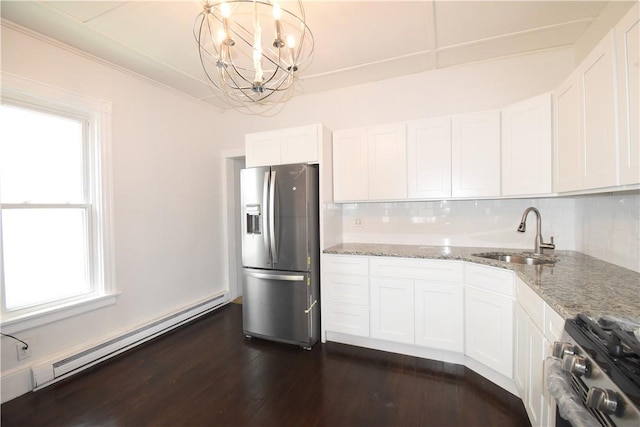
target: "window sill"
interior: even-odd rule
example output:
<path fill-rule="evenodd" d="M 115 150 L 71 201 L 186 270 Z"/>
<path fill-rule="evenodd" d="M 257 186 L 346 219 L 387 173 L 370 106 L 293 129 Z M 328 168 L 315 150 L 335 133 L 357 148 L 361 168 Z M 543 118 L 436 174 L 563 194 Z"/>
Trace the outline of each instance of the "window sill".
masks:
<path fill-rule="evenodd" d="M 120 292 L 103 295 L 95 296 L 63 305 L 13 317 L 4 317 L 1 322 L 2 332 L 12 334 L 44 325 L 91 311 L 114 304 Z"/>

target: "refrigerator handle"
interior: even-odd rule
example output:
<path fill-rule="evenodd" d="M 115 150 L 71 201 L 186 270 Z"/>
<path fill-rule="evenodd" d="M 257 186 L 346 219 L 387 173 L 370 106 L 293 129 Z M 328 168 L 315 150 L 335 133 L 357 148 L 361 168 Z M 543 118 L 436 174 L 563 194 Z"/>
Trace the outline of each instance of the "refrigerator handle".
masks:
<path fill-rule="evenodd" d="M 245 272 L 246 275 L 249 276 L 261 279 L 275 280 L 284 281 L 289 281 L 300 282 L 304 281 L 304 275 L 280 274 L 265 273 L 255 272 Z"/>
<path fill-rule="evenodd" d="M 269 185 L 269 176 L 270 172 L 264 172 L 263 189 L 263 201 L 262 208 L 263 212 L 262 217 L 263 242 L 266 253 L 270 255 L 270 250 L 268 226 L 269 209 L 267 208 L 269 205 L 268 193 Z"/>
<path fill-rule="evenodd" d="M 275 201 L 276 183 L 276 172 L 274 169 L 271 173 L 271 179 L 269 189 L 269 220 L 270 224 L 269 229 L 270 236 L 269 238 L 270 242 L 271 252 L 272 261 L 274 264 L 278 262 L 278 257 L 276 237 L 276 218 L 275 207 L 276 199 Z"/>

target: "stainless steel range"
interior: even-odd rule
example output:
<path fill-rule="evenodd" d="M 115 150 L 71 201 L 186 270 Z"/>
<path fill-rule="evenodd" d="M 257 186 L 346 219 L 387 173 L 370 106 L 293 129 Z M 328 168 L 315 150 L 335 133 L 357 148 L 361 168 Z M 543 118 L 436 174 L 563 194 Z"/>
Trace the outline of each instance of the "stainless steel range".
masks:
<path fill-rule="evenodd" d="M 637 322 L 605 317 L 594 319 L 580 313 L 576 318 L 566 320 L 563 341 L 554 343 L 554 359 L 547 360 L 547 387 L 556 400 L 558 417 L 556 421 L 556 427 L 568 426 L 631 426 L 636 427 L 640 426 L 640 342 L 637 335 L 640 326 Z"/>

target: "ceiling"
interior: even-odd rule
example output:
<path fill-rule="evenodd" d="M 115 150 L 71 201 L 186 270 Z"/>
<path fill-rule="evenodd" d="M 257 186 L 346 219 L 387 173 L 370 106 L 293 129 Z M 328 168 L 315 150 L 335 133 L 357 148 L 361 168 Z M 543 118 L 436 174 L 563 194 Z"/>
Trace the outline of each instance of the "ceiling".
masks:
<path fill-rule="evenodd" d="M 311 0 L 304 3 L 308 25 L 314 34 L 315 48 L 311 63 L 302 71 L 297 93 L 312 93 L 414 73 L 523 53 L 573 45 L 606 7 L 607 1 L 515 1 L 455 1 L 451 0 L 377 1 L 347 1 Z M 225 104 L 208 88 L 200 64 L 192 30 L 195 18 L 202 8 L 200 1 L 4 1 L 0 5 L 4 25 L 17 24 L 62 42 L 223 109 Z"/>

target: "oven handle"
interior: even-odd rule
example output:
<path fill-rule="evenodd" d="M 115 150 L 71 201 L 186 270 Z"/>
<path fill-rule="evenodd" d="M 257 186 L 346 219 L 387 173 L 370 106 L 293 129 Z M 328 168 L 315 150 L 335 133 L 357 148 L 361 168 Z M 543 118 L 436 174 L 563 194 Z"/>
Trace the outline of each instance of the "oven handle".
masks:
<path fill-rule="evenodd" d="M 570 374 L 562 370 L 562 360 L 554 357 L 549 357 L 544 361 L 546 387 L 556 402 L 559 413 L 561 417 L 570 422 L 573 427 L 603 427 L 600 423 L 588 410 L 584 405 L 572 387 Z"/>

